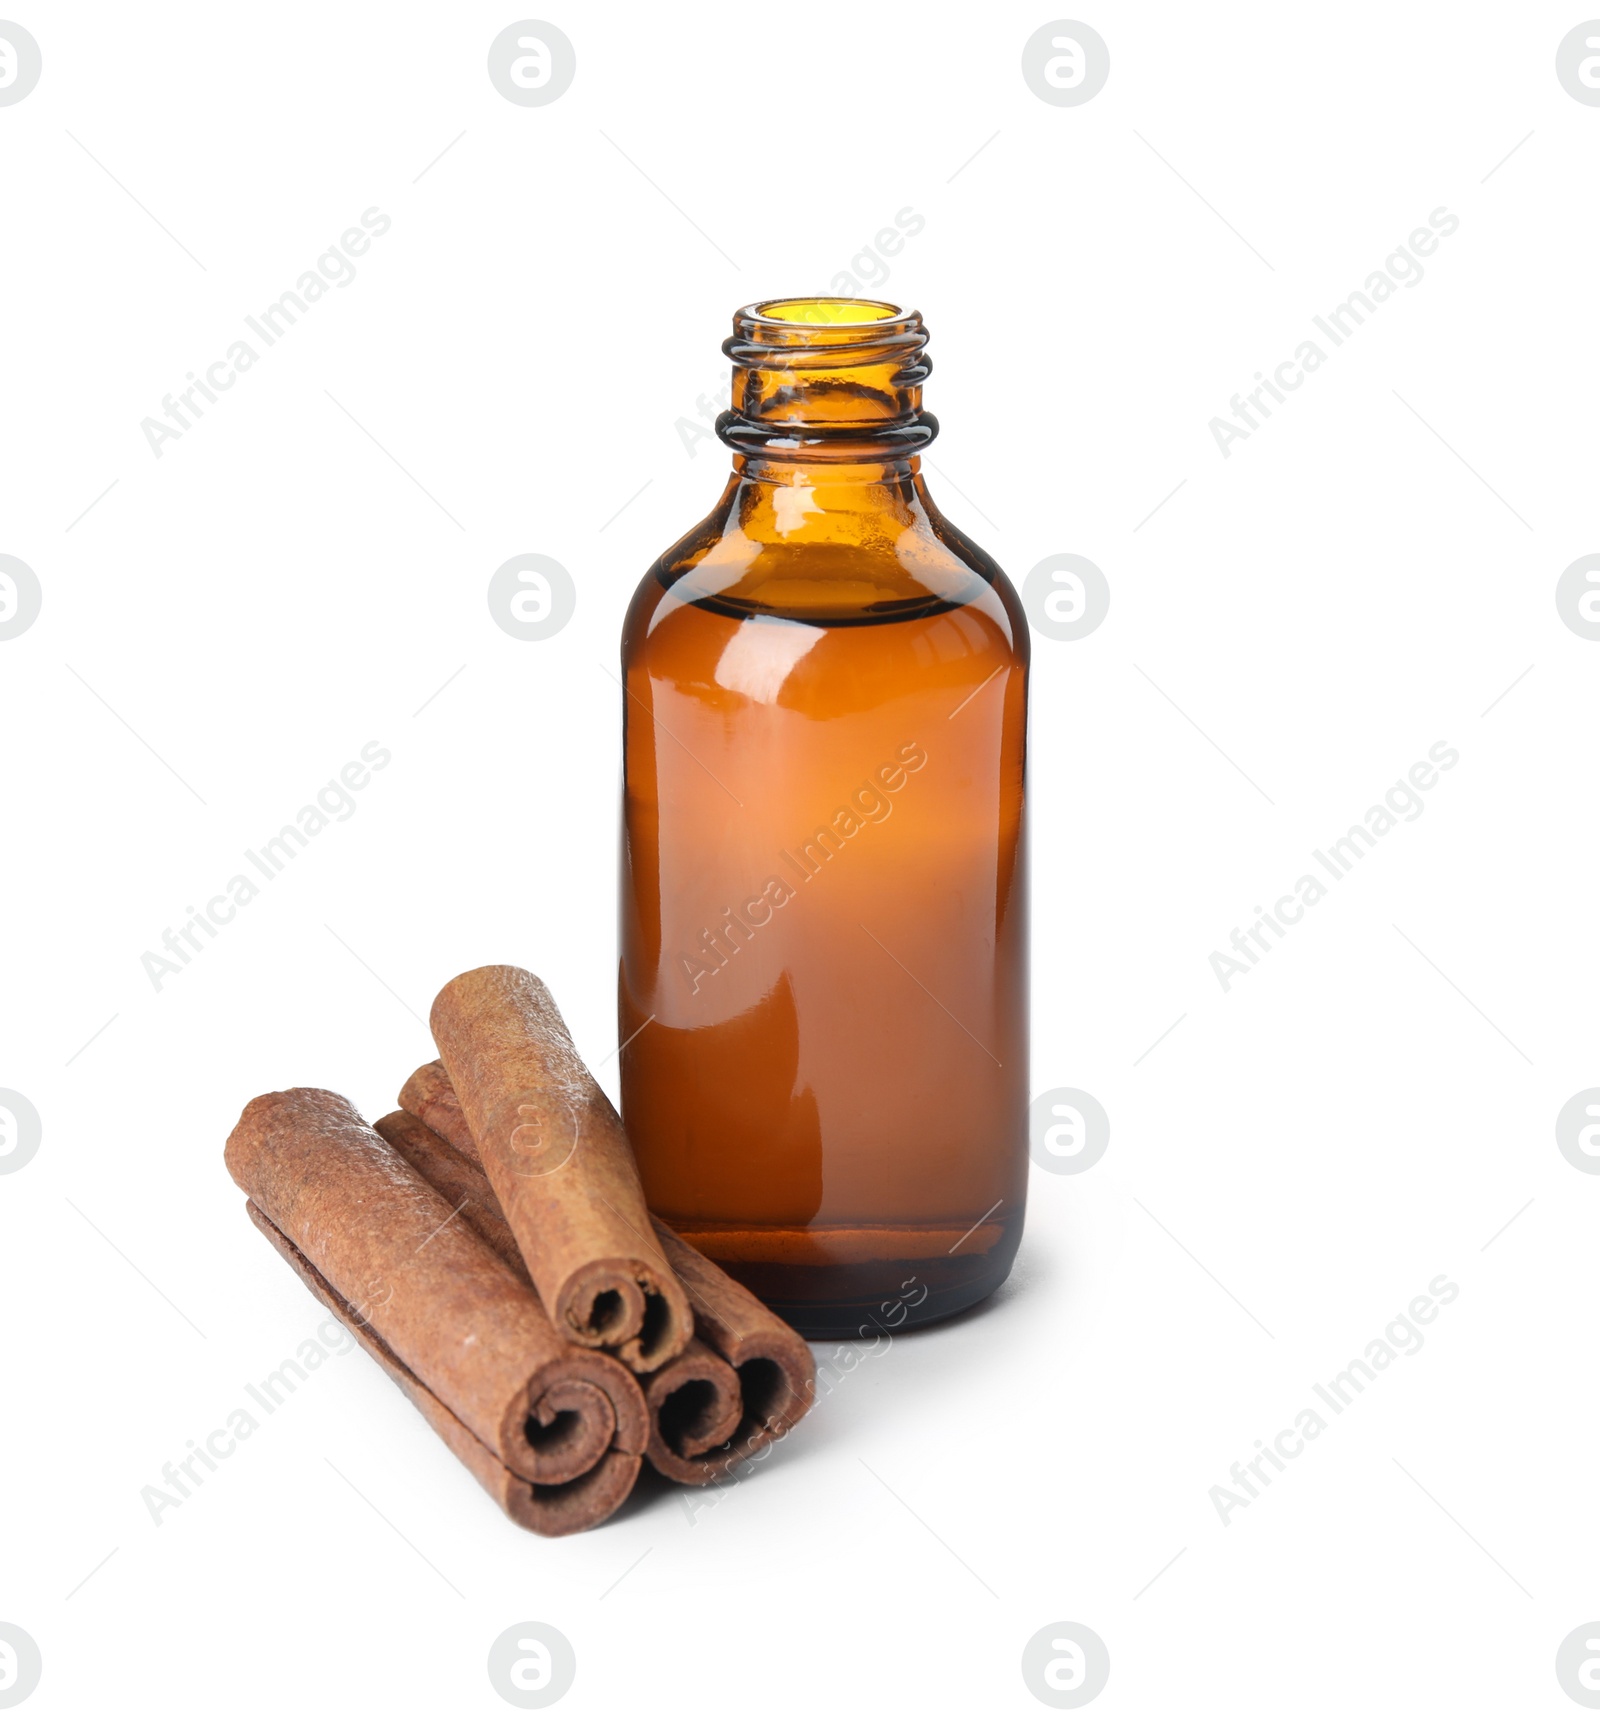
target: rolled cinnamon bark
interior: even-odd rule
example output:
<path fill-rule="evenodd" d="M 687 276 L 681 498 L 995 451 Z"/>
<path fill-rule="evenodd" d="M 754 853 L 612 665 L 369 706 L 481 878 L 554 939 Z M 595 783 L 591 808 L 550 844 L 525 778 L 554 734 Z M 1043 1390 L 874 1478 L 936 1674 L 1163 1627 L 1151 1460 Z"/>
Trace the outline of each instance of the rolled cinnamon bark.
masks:
<path fill-rule="evenodd" d="M 251 1201 L 252 1217 L 322 1301 L 356 1329 L 358 1338 L 413 1399 L 433 1427 L 514 1519 L 540 1532 L 573 1532 L 605 1518 L 626 1496 L 648 1437 L 649 1419 L 638 1387 L 621 1367 L 602 1355 L 573 1349 L 557 1335 L 534 1294 L 430 1186 L 335 1093 L 296 1088 L 250 1101 L 224 1151 L 230 1172 Z"/>
<path fill-rule="evenodd" d="M 794 1426 L 814 1399 L 814 1362 L 805 1341 L 740 1285 L 659 1221 L 654 1221 L 657 1237 L 692 1302 L 697 1338 L 681 1357 L 644 1381 L 652 1425 L 647 1457 L 664 1475 L 689 1485 L 707 1482 Z M 399 1091 L 403 1110 L 380 1121 L 378 1127 L 450 1201 L 463 1205 L 465 1214 L 503 1254 L 510 1238 L 442 1063 L 422 1065 Z"/>
<path fill-rule="evenodd" d="M 563 1021 L 543 983 L 525 970 L 493 965 L 464 973 L 445 985 L 434 1001 L 429 1022 L 470 1134 L 539 1295 L 557 1329 L 575 1345 L 607 1349 L 640 1374 L 656 1370 L 683 1350 L 694 1331 L 690 1304 L 650 1222 L 628 1140 L 613 1107 L 579 1057 Z"/>
<path fill-rule="evenodd" d="M 651 1429 L 645 1456 L 658 1471 L 675 1482 L 697 1486 L 709 1483 L 748 1453 L 741 1383 L 735 1369 L 696 1337 L 676 1359 L 642 1380 Z"/>

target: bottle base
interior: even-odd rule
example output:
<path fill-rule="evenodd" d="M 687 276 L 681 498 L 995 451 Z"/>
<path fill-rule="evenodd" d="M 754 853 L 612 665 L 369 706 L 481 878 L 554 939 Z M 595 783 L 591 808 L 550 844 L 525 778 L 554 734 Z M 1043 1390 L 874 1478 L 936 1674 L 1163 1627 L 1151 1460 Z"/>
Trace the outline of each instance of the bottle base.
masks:
<path fill-rule="evenodd" d="M 846 1260 L 839 1258 L 838 1233 L 828 1233 L 833 1255 L 821 1261 L 808 1233 L 737 1232 L 681 1226 L 674 1228 L 808 1340 L 871 1339 L 904 1332 L 952 1317 L 991 1296 L 1009 1275 L 1021 1235 L 1021 1215 L 996 1226 L 989 1244 L 967 1254 L 951 1253 L 949 1233 L 885 1234 L 874 1230 L 872 1239 L 904 1237 L 919 1241 L 912 1254 L 866 1255 Z"/>

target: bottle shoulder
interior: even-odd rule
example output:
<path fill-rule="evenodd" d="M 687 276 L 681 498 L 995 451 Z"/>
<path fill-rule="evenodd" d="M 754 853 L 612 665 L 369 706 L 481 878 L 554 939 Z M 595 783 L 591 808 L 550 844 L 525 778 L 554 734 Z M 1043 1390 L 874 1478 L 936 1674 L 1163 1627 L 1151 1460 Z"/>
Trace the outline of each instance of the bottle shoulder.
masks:
<path fill-rule="evenodd" d="M 839 510 L 805 496 L 825 489 L 790 489 L 802 496 L 760 513 L 740 509 L 738 486 L 732 486 L 709 516 L 665 551 L 646 572 L 635 592 L 624 632 L 624 655 L 641 651 L 646 640 L 677 614 L 687 609 L 706 629 L 709 619 L 783 622 L 832 632 L 917 623 L 957 614 L 1015 663 L 1028 661 L 1028 630 L 1019 596 L 997 562 L 933 506 L 919 486 L 885 510 Z M 687 620 L 673 630 L 695 629 Z"/>

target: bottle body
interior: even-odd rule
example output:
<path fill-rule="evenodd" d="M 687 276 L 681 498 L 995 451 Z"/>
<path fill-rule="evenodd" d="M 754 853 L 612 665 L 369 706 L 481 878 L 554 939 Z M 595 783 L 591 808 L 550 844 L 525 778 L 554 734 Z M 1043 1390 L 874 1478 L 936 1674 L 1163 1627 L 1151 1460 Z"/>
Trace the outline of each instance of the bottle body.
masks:
<path fill-rule="evenodd" d="M 915 455 L 823 463 L 767 449 L 740 457 L 717 511 L 652 567 L 636 594 L 624 632 L 625 766 L 619 1027 L 623 1109 L 652 1209 L 804 1331 L 818 1337 L 928 1321 L 977 1301 L 1004 1280 L 1020 1237 L 1027 1169 L 1026 627 L 1015 593 L 991 561 L 942 519 L 924 489 Z"/>

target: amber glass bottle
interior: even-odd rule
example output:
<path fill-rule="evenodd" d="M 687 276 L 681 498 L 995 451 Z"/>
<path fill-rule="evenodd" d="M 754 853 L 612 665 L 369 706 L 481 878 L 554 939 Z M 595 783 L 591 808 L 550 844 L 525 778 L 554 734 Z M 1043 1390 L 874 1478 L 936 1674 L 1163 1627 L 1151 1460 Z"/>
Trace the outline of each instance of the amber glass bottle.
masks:
<path fill-rule="evenodd" d="M 819 1338 L 923 1323 L 974 1304 L 1005 1280 L 1021 1234 L 1027 1170 L 1028 1050 L 1025 771 L 1028 635 L 1018 596 L 994 562 L 944 518 L 924 488 L 919 455 L 938 429 L 921 405 L 927 335 L 919 314 L 862 299 L 759 302 L 735 315 L 732 406 L 717 422 L 734 470 L 713 513 L 656 561 L 635 593 L 622 638 L 625 760 L 620 995 L 622 1105 L 652 1209 L 804 1331 Z"/>

